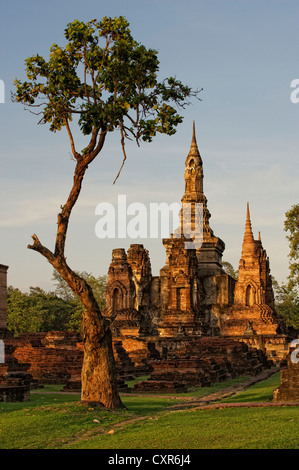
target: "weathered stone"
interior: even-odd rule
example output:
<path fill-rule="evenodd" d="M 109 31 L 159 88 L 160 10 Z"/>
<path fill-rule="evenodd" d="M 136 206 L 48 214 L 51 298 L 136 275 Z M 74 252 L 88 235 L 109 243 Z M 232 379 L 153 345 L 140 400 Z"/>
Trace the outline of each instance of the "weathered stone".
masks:
<path fill-rule="evenodd" d="M 107 307 L 118 313 L 112 329 L 115 337 L 159 335 L 164 337 L 214 335 L 220 335 L 219 320 L 222 309 L 233 301 L 234 280 L 223 271 L 221 263 L 224 244 L 213 232 L 209 224 L 210 214 L 207 207 L 207 200 L 203 191 L 203 169 L 202 160 L 198 150 L 194 127 L 191 146 L 185 162 L 185 192 L 182 198 L 182 207 L 179 226 L 171 236 L 163 241 L 166 251 L 166 263 L 160 272 L 160 276 L 152 276 L 149 255 L 142 245 L 132 244 L 127 253 L 121 248 L 113 250 L 111 264 L 108 272 Z M 202 207 L 202 219 L 197 211 L 198 207 Z M 202 233 L 196 232 L 202 227 Z"/>
<path fill-rule="evenodd" d="M 278 316 L 275 311 L 274 304 L 274 297 L 270 272 L 270 266 L 266 251 L 263 247 L 260 235 L 258 240 L 254 239 L 252 231 L 249 209 L 249 205 L 247 203 L 247 215 L 240 262 L 239 269 L 238 279 L 235 286 L 233 305 L 227 307 L 221 318 L 221 334 L 228 337 L 234 337 L 249 344 L 258 344 L 268 355 L 273 360 L 279 362 L 283 356 L 287 353 L 289 340 L 288 333 L 283 321 Z"/>
<path fill-rule="evenodd" d="M 187 387 L 196 386 L 208 386 L 212 383 L 220 382 L 229 378 L 233 378 L 240 375 L 257 375 L 265 368 L 269 368 L 272 364 L 261 351 L 251 350 L 243 343 L 223 338 L 194 338 L 190 340 L 178 340 L 175 349 L 172 340 L 168 341 L 168 350 L 165 355 L 170 357 L 159 360 L 155 360 L 151 362 L 153 369 L 150 378 L 146 381 L 137 383 L 134 388 L 135 391 L 146 391 L 150 390 L 152 385 L 153 389 L 158 391 L 160 382 L 161 390 L 170 389 L 172 382 L 175 389 L 175 384 L 181 384 Z M 164 349 L 166 345 L 164 341 Z"/>
<path fill-rule="evenodd" d="M 15 386 L 5 385 L 0 384 L 0 402 L 25 402 L 30 400 L 30 387 L 28 386 L 23 386 L 19 385 Z"/>
<path fill-rule="evenodd" d="M 290 402 L 299 402 L 299 370 L 298 351 L 296 355 L 295 348 L 290 348 L 290 351 L 287 357 L 281 365 L 280 378 L 281 376 L 281 384 L 278 388 L 274 390 L 273 396 L 273 400 L 277 402 L 283 401 Z"/>
<path fill-rule="evenodd" d="M 0 264 L 0 329 L 4 329 L 4 331 L 7 327 L 7 274 L 8 266 L 7 266 Z"/>

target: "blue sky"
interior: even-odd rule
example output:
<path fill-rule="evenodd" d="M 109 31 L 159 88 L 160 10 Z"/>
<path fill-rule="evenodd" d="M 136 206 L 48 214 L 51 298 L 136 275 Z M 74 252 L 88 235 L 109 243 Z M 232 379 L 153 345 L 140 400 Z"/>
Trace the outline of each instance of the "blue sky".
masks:
<path fill-rule="evenodd" d="M 299 78 L 298 39 L 299 2 L 295 1 L 257 0 L 162 0 L 58 1 L 48 2 L 34 1 L 7 3 L 1 6 L 0 55 L 0 79 L 6 83 L 6 102 L 0 105 L 0 155 L 1 169 L 0 236 L 0 263 L 9 265 L 8 283 L 23 290 L 38 285 L 48 290 L 52 288 L 52 267 L 39 255 L 26 248 L 34 232 L 50 250 L 54 245 L 57 212 L 65 200 L 72 181 L 73 164 L 66 132 L 51 134 L 45 126 L 38 126 L 36 117 L 23 110 L 22 106 L 9 101 L 14 77 L 24 78 L 24 59 L 37 53 L 46 57 L 53 42 L 63 45 L 65 24 L 75 19 L 88 20 L 105 16 L 126 16 L 135 40 L 159 51 L 160 77 L 174 76 L 194 88 L 203 88 L 200 101 L 196 101 L 183 112 L 184 122 L 173 137 L 159 136 L 152 144 L 144 144 L 139 148 L 128 144 L 128 161 L 116 185 L 112 184 L 122 159 L 119 136 L 110 134 L 103 152 L 88 170 L 80 199 L 72 215 L 67 244 L 67 256 L 70 267 L 99 275 L 106 274 L 111 258 L 111 249 L 119 247 L 129 248 L 130 243 L 143 243 L 150 253 L 153 272 L 157 276 L 165 261 L 165 251 L 160 239 L 124 240 L 113 239 L 99 240 L 95 234 L 95 208 L 98 203 L 108 201 L 116 204 L 118 194 L 126 194 L 128 202 L 179 202 L 184 190 L 184 164 L 190 145 L 193 119 L 196 123 L 197 140 L 204 164 L 204 189 L 211 215 L 210 223 L 213 230 L 226 244 L 224 259 L 238 267 L 245 224 L 246 202 L 250 203 L 252 222 L 255 238 L 260 230 L 263 244 L 270 258 L 271 273 L 281 282 L 288 274 L 288 245 L 283 227 L 284 214 L 298 199 L 298 151 L 299 105 L 290 102 L 291 80 Z"/>

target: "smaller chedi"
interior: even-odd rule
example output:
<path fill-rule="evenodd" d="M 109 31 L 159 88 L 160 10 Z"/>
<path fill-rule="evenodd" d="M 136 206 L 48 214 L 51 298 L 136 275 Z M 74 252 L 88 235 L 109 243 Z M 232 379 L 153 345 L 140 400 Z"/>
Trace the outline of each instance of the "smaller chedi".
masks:
<path fill-rule="evenodd" d="M 279 358 L 281 352 L 281 357 L 285 356 L 287 346 L 286 335 L 287 331 L 284 322 L 275 312 L 274 297 L 270 272 L 270 264 L 266 251 L 263 247 L 260 234 L 257 241 L 254 238 L 251 223 L 249 207 L 249 203 L 247 203 L 247 214 L 238 277 L 237 281 L 235 285 L 233 305 L 227 308 L 223 316 L 221 323 L 221 331 L 223 336 L 231 336 L 243 340 L 249 344 L 260 346 L 272 351 L 276 350 Z"/>

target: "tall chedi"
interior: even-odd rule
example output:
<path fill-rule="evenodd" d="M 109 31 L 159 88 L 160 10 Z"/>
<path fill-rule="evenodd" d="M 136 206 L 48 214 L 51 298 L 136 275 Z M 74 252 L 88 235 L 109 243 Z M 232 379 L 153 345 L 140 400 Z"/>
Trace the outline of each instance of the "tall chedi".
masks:
<path fill-rule="evenodd" d="M 198 149 L 195 132 L 195 124 L 193 121 L 193 132 L 190 150 L 186 159 L 184 176 L 185 180 L 185 192 L 181 200 L 182 204 L 182 208 L 180 222 L 180 231 L 186 236 L 191 235 L 193 239 L 197 236 L 200 240 L 201 236 L 210 237 L 214 235 L 209 225 L 210 214 L 207 208 L 207 200 L 203 192 L 203 163 Z M 197 216 L 197 225 L 195 224 L 196 214 Z M 200 210 L 196 213 L 196 207 Z M 191 214 L 191 221 L 190 219 L 189 214 Z"/>
<path fill-rule="evenodd" d="M 191 145 L 188 155 L 185 162 L 185 170 L 184 174 L 185 182 L 185 191 L 181 200 L 182 204 L 182 209 L 180 219 L 180 230 L 186 237 L 191 236 L 196 250 L 199 272 L 200 276 L 214 275 L 223 273 L 221 261 L 225 245 L 221 239 L 215 236 L 209 224 L 209 220 L 211 215 L 207 207 L 207 199 L 203 190 L 203 163 L 198 148 L 195 131 L 195 124 L 193 121 L 193 131 Z"/>
<path fill-rule="evenodd" d="M 161 308 L 164 313 L 160 330 L 162 335 L 175 335 L 183 330 L 187 335 L 197 334 L 219 334 L 219 317 L 223 306 L 232 302 L 233 285 L 234 281 L 223 271 L 221 263 L 222 255 L 225 246 L 223 241 L 215 236 L 209 224 L 210 214 L 207 207 L 207 200 L 203 191 L 203 165 L 196 141 L 195 126 L 193 122 L 193 131 L 190 150 L 185 161 L 185 191 L 181 200 L 182 206 L 180 217 L 180 225 L 168 239 L 163 239 L 167 257 L 165 266 L 160 270 L 161 294 Z"/>

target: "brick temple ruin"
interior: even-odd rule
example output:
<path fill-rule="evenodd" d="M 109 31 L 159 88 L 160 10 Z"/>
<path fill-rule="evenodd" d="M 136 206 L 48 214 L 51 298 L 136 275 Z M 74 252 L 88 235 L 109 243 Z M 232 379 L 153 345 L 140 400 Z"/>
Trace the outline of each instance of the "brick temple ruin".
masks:
<path fill-rule="evenodd" d="M 113 249 L 109 271 L 106 297 L 107 307 L 104 316 L 116 311 L 117 315 L 112 325 L 113 345 L 120 390 L 129 391 L 124 381 L 138 376 L 149 375 L 149 379 L 134 385 L 137 392 L 185 391 L 190 386 L 202 386 L 240 375 L 254 375 L 287 357 L 290 342 L 293 337 L 275 312 L 269 260 L 260 237 L 254 240 L 248 206 L 237 282 L 223 270 L 222 261 L 225 244 L 210 228 L 210 215 L 203 189 L 203 164 L 196 140 L 194 124 L 190 150 L 185 161 L 185 191 L 181 200 L 182 204 L 179 227 L 169 238 L 163 239 L 167 259 L 158 276 L 152 275 L 149 253 L 142 244 L 132 244 L 127 252 L 122 248 Z M 22 334 L 16 339 L 9 335 L 3 322 L 2 331 L 6 331 L 6 347 L 13 351 L 12 357 L 19 364 L 29 364 L 28 373 L 41 383 L 64 383 L 64 390 L 79 390 L 83 355 L 82 342 L 80 334 L 69 332 L 57 332 Z M 201 234 L 196 233 L 197 209 L 199 203 L 201 208 Z M 188 204 L 190 217 L 186 220 L 184 205 Z"/>
<path fill-rule="evenodd" d="M 185 162 L 185 192 L 181 200 L 183 206 L 189 203 L 190 222 L 189 239 L 187 223 L 187 238 L 183 209 L 181 210 L 180 227 L 167 239 L 162 239 L 166 252 L 166 264 L 160 271 L 160 276 L 152 276 L 149 252 L 140 244 L 132 244 L 127 252 L 120 248 L 113 250 L 111 263 L 108 271 L 107 308 L 118 312 L 113 328 L 114 336 L 120 338 L 133 337 L 142 341 L 149 337 L 157 343 L 162 351 L 167 342 L 171 345 L 177 340 L 204 337 L 220 337 L 238 340 L 264 351 L 270 360 L 279 361 L 287 354 L 289 341 L 286 327 L 275 311 L 269 259 L 260 239 L 255 240 L 253 236 L 248 203 L 244 237 L 237 281 L 224 271 L 221 263 L 225 245 L 223 241 L 213 233 L 209 223 L 210 215 L 203 189 L 203 165 L 196 141 L 194 126 L 191 147 Z M 195 218 L 196 204 L 202 204 L 202 227 L 201 242 L 196 245 L 196 234 L 193 229 Z M 192 240 L 194 248 L 189 248 Z"/>

